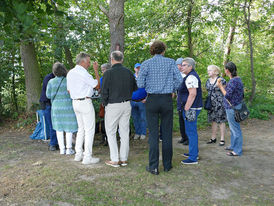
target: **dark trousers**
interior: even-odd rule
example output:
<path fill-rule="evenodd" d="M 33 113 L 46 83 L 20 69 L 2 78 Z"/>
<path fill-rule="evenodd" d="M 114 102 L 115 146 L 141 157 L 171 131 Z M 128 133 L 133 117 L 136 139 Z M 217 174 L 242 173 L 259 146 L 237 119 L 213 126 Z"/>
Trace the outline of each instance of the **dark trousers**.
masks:
<path fill-rule="evenodd" d="M 173 153 L 172 144 L 173 117 L 173 109 L 172 98 L 171 94 L 149 94 L 146 103 L 146 113 L 149 132 L 149 168 L 152 169 L 158 168 L 159 162 L 159 125 L 161 121 L 162 133 L 162 153 L 163 165 L 165 169 L 170 169 L 172 166 L 172 157 Z"/>
<path fill-rule="evenodd" d="M 183 142 L 188 141 L 188 136 L 186 134 L 185 125 L 183 117 L 182 111 L 178 111 L 179 118 L 180 132 L 182 139 Z"/>

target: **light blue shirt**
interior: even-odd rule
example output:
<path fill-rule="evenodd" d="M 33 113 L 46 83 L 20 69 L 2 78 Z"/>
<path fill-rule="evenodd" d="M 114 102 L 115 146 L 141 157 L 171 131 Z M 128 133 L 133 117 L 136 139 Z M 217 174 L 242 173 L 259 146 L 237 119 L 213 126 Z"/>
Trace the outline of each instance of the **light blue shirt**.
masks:
<path fill-rule="evenodd" d="M 163 94 L 172 93 L 176 91 L 179 87 L 183 80 L 183 79 L 179 70 L 176 65 L 175 60 L 168 58 L 156 54 L 155 56 L 150 59 L 147 60 L 142 63 L 141 66 L 137 80 L 137 84 L 138 88 L 145 88 L 146 92 L 152 94 Z"/>

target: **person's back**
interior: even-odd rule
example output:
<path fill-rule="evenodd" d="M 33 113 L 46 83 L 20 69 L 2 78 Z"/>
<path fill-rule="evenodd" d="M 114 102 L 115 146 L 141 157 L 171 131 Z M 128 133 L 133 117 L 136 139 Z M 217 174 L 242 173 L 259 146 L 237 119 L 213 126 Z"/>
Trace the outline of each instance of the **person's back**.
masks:
<path fill-rule="evenodd" d="M 149 164 L 146 169 L 150 173 L 158 175 L 159 173 L 158 167 L 159 163 L 159 122 L 161 122 L 162 134 L 162 151 L 164 171 L 169 171 L 172 167 L 172 156 L 173 152 L 172 147 L 172 138 L 173 116 L 173 110 L 172 93 L 177 90 L 182 81 L 182 77 L 176 65 L 175 60 L 164 57 L 166 46 L 162 41 L 155 41 L 150 48 L 150 52 L 153 57 L 143 62 L 137 79 L 138 88 L 145 88 L 148 95 L 146 103 L 146 113 L 149 132 Z"/>
<path fill-rule="evenodd" d="M 104 78 L 110 76 L 110 78 L 111 82 L 108 82 L 109 86 L 109 103 L 118 103 L 119 101 L 130 100 L 132 95 L 132 92 L 135 90 L 133 82 L 135 81 L 134 78 L 133 73 L 129 70 L 120 64 L 114 64 L 112 68 L 106 71 L 104 75 Z"/>
<path fill-rule="evenodd" d="M 122 65 L 123 59 L 123 54 L 119 51 L 115 51 L 111 53 L 111 58 L 112 68 L 104 73 L 102 85 L 102 89 L 101 94 L 102 98 L 102 102 L 105 107 L 105 127 L 108 139 L 109 146 L 110 150 L 110 160 L 105 162 L 106 164 L 115 167 L 124 166 L 128 165 L 127 164 L 129 149 L 129 121 L 131 112 L 131 108 L 130 101 L 132 97 L 132 92 L 137 90 L 136 80 L 132 72 L 127 69 Z M 121 140 L 120 148 L 120 152 L 118 152 L 118 147 L 116 137 L 116 132 L 119 125 L 119 132 Z"/>
<path fill-rule="evenodd" d="M 165 94 L 175 92 L 174 89 L 175 88 L 179 86 L 180 82 L 177 77 L 178 77 L 179 72 L 177 72 L 177 67 L 175 63 L 175 60 L 165 57 L 164 56 L 160 54 L 156 54 L 156 55 L 142 63 L 141 70 L 142 75 L 141 76 L 138 80 L 138 87 L 143 87 L 146 89 L 147 93 L 160 94 Z M 142 78 L 144 73 L 146 78 L 145 80 Z"/>

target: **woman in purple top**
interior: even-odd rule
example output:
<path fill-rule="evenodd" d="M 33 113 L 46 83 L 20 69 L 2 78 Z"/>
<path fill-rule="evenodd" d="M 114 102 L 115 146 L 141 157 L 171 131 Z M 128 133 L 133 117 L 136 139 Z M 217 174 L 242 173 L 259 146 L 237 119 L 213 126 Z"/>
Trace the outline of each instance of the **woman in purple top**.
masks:
<path fill-rule="evenodd" d="M 230 147 L 226 147 L 225 149 L 231 151 L 226 154 L 229 156 L 239 156 L 242 154 L 242 150 L 243 138 L 241 130 L 240 125 L 239 123 L 235 121 L 234 114 L 234 110 L 232 106 L 236 109 L 240 109 L 242 105 L 243 96 L 244 96 L 243 84 L 241 80 L 237 75 L 237 69 L 236 65 L 232 62 L 228 62 L 225 66 L 225 72 L 226 74 L 230 79 L 225 89 L 221 83 L 220 78 L 217 82 L 217 85 L 220 89 L 224 96 L 224 106 L 226 110 L 227 120 L 228 120 L 231 136 L 231 145 Z"/>

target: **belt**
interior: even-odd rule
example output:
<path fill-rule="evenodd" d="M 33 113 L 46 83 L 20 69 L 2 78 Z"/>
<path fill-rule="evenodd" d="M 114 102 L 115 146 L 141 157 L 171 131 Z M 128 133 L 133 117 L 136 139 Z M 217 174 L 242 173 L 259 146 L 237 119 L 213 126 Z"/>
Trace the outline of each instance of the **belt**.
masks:
<path fill-rule="evenodd" d="M 121 102 L 119 103 L 122 103 L 127 102 L 131 100 L 125 100 Z"/>
<path fill-rule="evenodd" d="M 131 100 L 135 102 L 140 102 L 144 100 L 145 98 L 137 100 Z"/>
<path fill-rule="evenodd" d="M 86 97 L 82 98 L 74 99 L 72 100 L 77 100 L 81 101 L 87 99 L 91 99 L 91 97 Z"/>
<path fill-rule="evenodd" d="M 148 92 L 148 96 L 169 96 L 173 94 L 171 93 L 159 94 L 149 93 Z"/>

